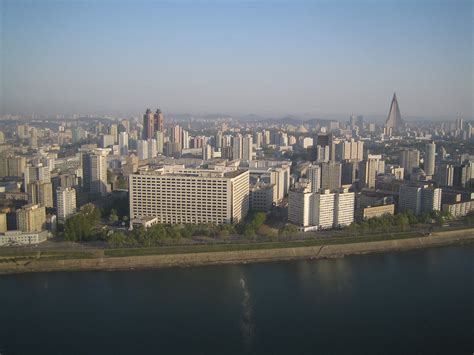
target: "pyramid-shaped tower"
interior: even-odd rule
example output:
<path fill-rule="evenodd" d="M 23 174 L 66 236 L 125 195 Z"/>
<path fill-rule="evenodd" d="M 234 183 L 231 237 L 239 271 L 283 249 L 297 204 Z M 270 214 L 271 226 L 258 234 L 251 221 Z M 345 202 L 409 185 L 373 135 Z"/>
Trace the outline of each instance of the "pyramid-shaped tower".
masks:
<path fill-rule="evenodd" d="M 401 116 L 397 99 L 396 94 L 397 93 L 394 93 L 390 108 L 390 110 L 386 121 L 386 125 L 385 126 L 394 130 L 400 129 L 400 128 L 404 127 L 404 123 L 401 117 Z"/>

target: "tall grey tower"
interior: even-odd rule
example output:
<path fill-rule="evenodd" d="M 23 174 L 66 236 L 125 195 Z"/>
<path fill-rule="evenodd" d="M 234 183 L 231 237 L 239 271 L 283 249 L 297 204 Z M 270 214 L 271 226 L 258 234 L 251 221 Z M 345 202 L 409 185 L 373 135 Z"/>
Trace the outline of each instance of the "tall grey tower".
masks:
<path fill-rule="evenodd" d="M 426 146 L 425 158 L 424 169 L 427 175 L 432 176 L 434 175 L 435 171 L 435 158 L 436 146 L 434 142 L 430 143 L 429 142 Z"/>
<path fill-rule="evenodd" d="M 394 130 L 398 130 L 404 126 L 404 123 L 401 117 L 401 116 L 397 99 L 396 94 L 397 93 L 394 93 L 391 104 L 388 116 L 386 122 L 385 127 Z"/>

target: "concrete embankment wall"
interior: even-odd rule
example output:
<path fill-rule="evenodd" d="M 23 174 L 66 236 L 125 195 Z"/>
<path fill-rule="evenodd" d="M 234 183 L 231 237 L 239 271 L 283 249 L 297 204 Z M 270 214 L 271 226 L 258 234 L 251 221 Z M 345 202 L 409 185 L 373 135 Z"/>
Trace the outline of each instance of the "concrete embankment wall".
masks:
<path fill-rule="evenodd" d="M 184 266 L 256 262 L 280 260 L 328 258 L 341 257 L 347 255 L 421 248 L 435 246 L 447 245 L 462 242 L 474 242 L 474 229 L 467 230 L 443 232 L 427 237 L 346 244 L 306 247 L 218 252 L 165 255 L 134 256 L 128 257 L 107 257 L 86 259 L 47 260 L 35 259 L 37 260 L 20 261 L 0 264 L 0 273 L 12 273 L 38 271 L 92 270 L 114 270 L 140 268 L 159 268 L 175 266 Z"/>

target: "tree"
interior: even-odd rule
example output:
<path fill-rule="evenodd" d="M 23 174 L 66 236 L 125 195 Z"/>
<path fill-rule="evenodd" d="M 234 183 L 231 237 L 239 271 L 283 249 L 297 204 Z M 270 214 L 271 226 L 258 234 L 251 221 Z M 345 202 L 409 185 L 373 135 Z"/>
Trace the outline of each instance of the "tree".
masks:
<path fill-rule="evenodd" d="M 65 240 L 74 241 L 86 241 L 95 240 L 101 237 L 99 233 L 96 232 L 96 228 L 100 221 L 100 210 L 91 204 L 87 204 L 74 216 L 67 220 L 64 229 L 63 236 Z"/>
<path fill-rule="evenodd" d="M 296 226 L 292 224 L 287 224 L 286 226 L 279 231 L 279 234 L 283 236 L 288 237 L 295 235 L 297 232 L 298 234 L 298 230 Z"/>
<path fill-rule="evenodd" d="M 109 222 L 114 223 L 116 223 L 117 222 L 119 218 L 118 219 L 117 211 L 114 209 L 112 209 L 109 217 Z"/>

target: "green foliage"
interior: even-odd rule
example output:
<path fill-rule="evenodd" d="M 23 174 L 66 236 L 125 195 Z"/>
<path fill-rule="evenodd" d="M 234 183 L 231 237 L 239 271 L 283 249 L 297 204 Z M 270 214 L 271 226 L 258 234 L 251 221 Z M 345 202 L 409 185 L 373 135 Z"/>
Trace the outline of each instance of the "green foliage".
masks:
<path fill-rule="evenodd" d="M 294 235 L 299 232 L 296 226 L 292 224 L 287 224 L 286 226 L 279 231 L 280 236 L 289 237 Z"/>
<path fill-rule="evenodd" d="M 445 212 L 435 211 L 428 214 L 417 216 L 410 210 L 405 211 L 395 215 L 387 214 L 362 221 L 358 223 L 354 223 L 345 228 L 347 234 L 352 235 L 356 235 L 359 233 L 363 233 L 370 230 L 380 230 L 388 232 L 392 229 L 398 228 L 402 230 L 406 230 L 410 226 L 422 223 L 423 224 L 431 222 L 434 218 L 440 224 L 451 218 L 450 214 Z"/>
<path fill-rule="evenodd" d="M 117 211 L 114 209 L 112 209 L 110 214 L 109 217 L 109 222 L 114 223 L 116 223 L 117 222 L 119 218 L 117 214 Z"/>
<path fill-rule="evenodd" d="M 80 212 L 75 215 L 67 220 L 62 234 L 64 239 L 70 241 L 90 241 L 99 239 L 103 236 L 96 228 L 100 221 L 101 214 L 99 209 L 95 208 L 93 204 L 88 204 L 83 207 Z"/>
<path fill-rule="evenodd" d="M 257 234 L 257 230 L 262 226 L 265 221 L 267 217 L 267 215 L 266 214 L 262 212 L 258 212 L 248 217 L 246 221 L 239 223 L 236 228 L 238 233 L 248 238 L 255 237 Z"/>

